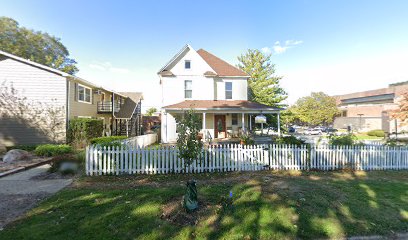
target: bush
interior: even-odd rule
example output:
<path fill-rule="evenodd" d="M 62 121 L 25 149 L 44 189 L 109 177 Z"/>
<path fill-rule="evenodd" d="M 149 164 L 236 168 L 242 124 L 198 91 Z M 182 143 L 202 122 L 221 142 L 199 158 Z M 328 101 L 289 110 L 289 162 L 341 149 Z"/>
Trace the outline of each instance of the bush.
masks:
<path fill-rule="evenodd" d="M 349 146 L 357 144 L 356 140 L 357 140 L 356 136 L 352 134 L 348 134 L 346 135 L 342 135 L 338 136 L 334 135 L 329 136 L 329 143 L 330 145 L 341 146 Z"/>
<path fill-rule="evenodd" d="M 109 137 L 100 137 L 91 139 L 91 144 L 99 144 L 101 145 L 109 143 L 116 141 L 122 140 L 128 138 L 125 136 L 111 136 Z"/>
<path fill-rule="evenodd" d="M 372 130 L 368 132 L 367 133 L 368 136 L 385 137 L 385 132 L 383 130 L 379 129 L 375 130 Z"/>
<path fill-rule="evenodd" d="M 305 144 L 305 141 L 297 138 L 294 136 L 284 136 L 286 137 L 281 137 L 275 140 L 277 141 L 274 141 L 278 144 L 285 144 L 301 146 L 301 145 Z"/>
<path fill-rule="evenodd" d="M 68 145 L 64 144 L 58 145 L 49 144 L 45 144 L 43 145 L 39 145 L 34 151 L 37 156 L 44 156 L 48 157 L 51 156 L 55 156 L 70 153 L 74 152 L 73 151 L 72 147 Z"/>
<path fill-rule="evenodd" d="M 8 151 L 14 149 L 18 149 L 28 151 L 34 151 L 38 145 L 18 145 L 14 146 L 10 146 L 6 147 L 7 152 Z"/>
<path fill-rule="evenodd" d="M 70 120 L 69 125 L 68 135 L 68 139 L 72 146 L 76 148 L 82 148 L 89 144 L 90 140 L 94 138 L 101 137 L 103 133 L 103 120 L 99 119 L 89 119 L 79 118 Z"/>

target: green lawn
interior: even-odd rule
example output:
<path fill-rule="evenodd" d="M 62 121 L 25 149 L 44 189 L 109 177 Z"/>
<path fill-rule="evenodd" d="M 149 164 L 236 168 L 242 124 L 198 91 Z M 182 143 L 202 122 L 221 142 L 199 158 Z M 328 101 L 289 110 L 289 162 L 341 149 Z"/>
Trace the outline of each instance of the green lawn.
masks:
<path fill-rule="evenodd" d="M 385 138 L 374 136 L 369 136 L 365 134 L 356 134 L 357 140 L 382 140 Z"/>
<path fill-rule="evenodd" d="M 408 172 L 387 172 L 328 173 L 272 172 L 244 173 L 161 176 L 111 177 L 86 177 L 78 180 L 72 188 L 63 191 L 47 200 L 34 209 L 24 218 L 0 231 L 0 239 L 166 239 L 170 238 L 185 239 L 215 239 L 219 238 L 238 239 L 292 239 L 337 238 L 347 236 L 380 234 L 387 235 L 397 232 L 408 232 Z M 164 204 L 176 200 L 181 200 L 185 181 L 193 177 L 198 180 L 200 202 L 209 207 L 199 213 L 199 220 L 196 226 L 180 226 L 160 218 Z M 233 193 L 233 209 L 224 211 L 219 206 L 220 199 L 224 196 L 228 196 L 230 189 Z"/>

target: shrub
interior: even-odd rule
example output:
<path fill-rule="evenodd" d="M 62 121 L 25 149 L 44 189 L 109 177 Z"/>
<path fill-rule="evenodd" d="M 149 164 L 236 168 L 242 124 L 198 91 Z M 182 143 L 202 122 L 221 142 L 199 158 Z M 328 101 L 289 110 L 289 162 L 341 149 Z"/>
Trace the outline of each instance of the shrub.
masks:
<path fill-rule="evenodd" d="M 294 136 L 286 136 L 284 137 L 280 137 L 274 141 L 278 144 L 286 144 L 295 145 L 299 146 L 305 144 L 305 141 L 297 138 Z"/>
<path fill-rule="evenodd" d="M 57 145 L 49 144 L 45 144 L 43 145 L 39 145 L 35 150 L 35 154 L 38 156 L 47 156 L 47 157 L 51 156 L 55 156 L 69 153 L 73 152 L 73 150 L 71 146 L 65 144 Z"/>
<path fill-rule="evenodd" d="M 18 145 L 14 146 L 10 146 L 6 147 L 7 152 L 8 151 L 14 149 L 18 149 L 28 151 L 34 151 L 38 145 Z"/>
<path fill-rule="evenodd" d="M 245 145 L 250 145 L 254 144 L 254 139 L 248 134 L 242 134 L 240 138 L 241 142 Z"/>
<path fill-rule="evenodd" d="M 385 137 L 385 133 L 384 131 L 380 129 L 375 129 L 377 130 L 372 130 L 368 132 L 367 133 L 368 136 Z"/>
<path fill-rule="evenodd" d="M 101 137 L 103 133 L 103 120 L 99 119 L 89 119 L 79 118 L 70 120 L 69 125 L 68 135 L 68 139 L 72 146 L 76 148 L 82 148 L 89 144 L 90 140 L 94 138 Z"/>
<path fill-rule="evenodd" d="M 329 143 L 330 145 L 341 146 L 349 146 L 357 144 L 356 140 L 357 140 L 356 136 L 352 134 L 348 134 L 346 135 L 342 135 L 338 136 L 334 135 L 329 136 Z"/>
<path fill-rule="evenodd" d="M 122 140 L 128 138 L 125 136 L 111 136 L 107 137 L 102 137 L 94 138 L 90 140 L 91 144 L 97 144 L 102 145 L 112 143 L 112 142 Z"/>

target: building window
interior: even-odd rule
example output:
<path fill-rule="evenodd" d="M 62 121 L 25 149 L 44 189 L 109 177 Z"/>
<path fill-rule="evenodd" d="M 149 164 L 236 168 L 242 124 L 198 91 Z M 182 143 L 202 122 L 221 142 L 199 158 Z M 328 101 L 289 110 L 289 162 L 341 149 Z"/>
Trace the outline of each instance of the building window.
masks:
<path fill-rule="evenodd" d="M 192 80 L 185 80 L 185 98 L 192 98 Z"/>
<path fill-rule="evenodd" d="M 238 114 L 231 114 L 232 125 L 238 125 Z"/>
<path fill-rule="evenodd" d="M 343 116 L 341 117 L 347 117 L 347 110 L 343 110 L 341 115 Z"/>
<path fill-rule="evenodd" d="M 82 102 L 91 103 L 92 98 L 91 93 L 92 92 L 91 88 L 86 87 L 82 85 L 78 85 L 78 101 Z"/>
<path fill-rule="evenodd" d="M 232 82 L 226 82 L 225 85 L 225 99 L 232 99 Z"/>
<path fill-rule="evenodd" d="M 190 60 L 186 60 L 185 63 L 185 69 L 191 69 L 191 61 Z"/>

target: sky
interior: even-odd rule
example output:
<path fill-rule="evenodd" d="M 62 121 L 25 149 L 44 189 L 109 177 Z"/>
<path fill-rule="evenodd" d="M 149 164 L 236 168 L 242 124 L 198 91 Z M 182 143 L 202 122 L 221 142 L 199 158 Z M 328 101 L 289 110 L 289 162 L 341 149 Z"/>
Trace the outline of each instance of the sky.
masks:
<path fill-rule="evenodd" d="M 143 108 L 160 107 L 159 79 L 156 72 L 169 61 L 185 44 L 189 44 L 196 50 L 203 48 L 235 66 L 238 62 L 237 57 L 248 49 L 260 49 L 266 53 L 272 53 L 271 59 L 275 66 L 277 75 L 282 76 L 281 85 L 287 92 L 289 96 L 285 103 L 292 104 L 299 98 L 314 92 L 322 91 L 330 95 L 335 95 L 386 87 L 391 83 L 408 81 L 408 1 L 345 0 L 239 1 L 178 1 L 123 1 L 92 1 L 0 0 L 0 16 L 10 17 L 18 21 L 21 26 L 46 32 L 60 38 L 78 64 L 79 71 L 77 76 L 117 91 L 143 91 L 145 99 L 143 103 Z"/>

